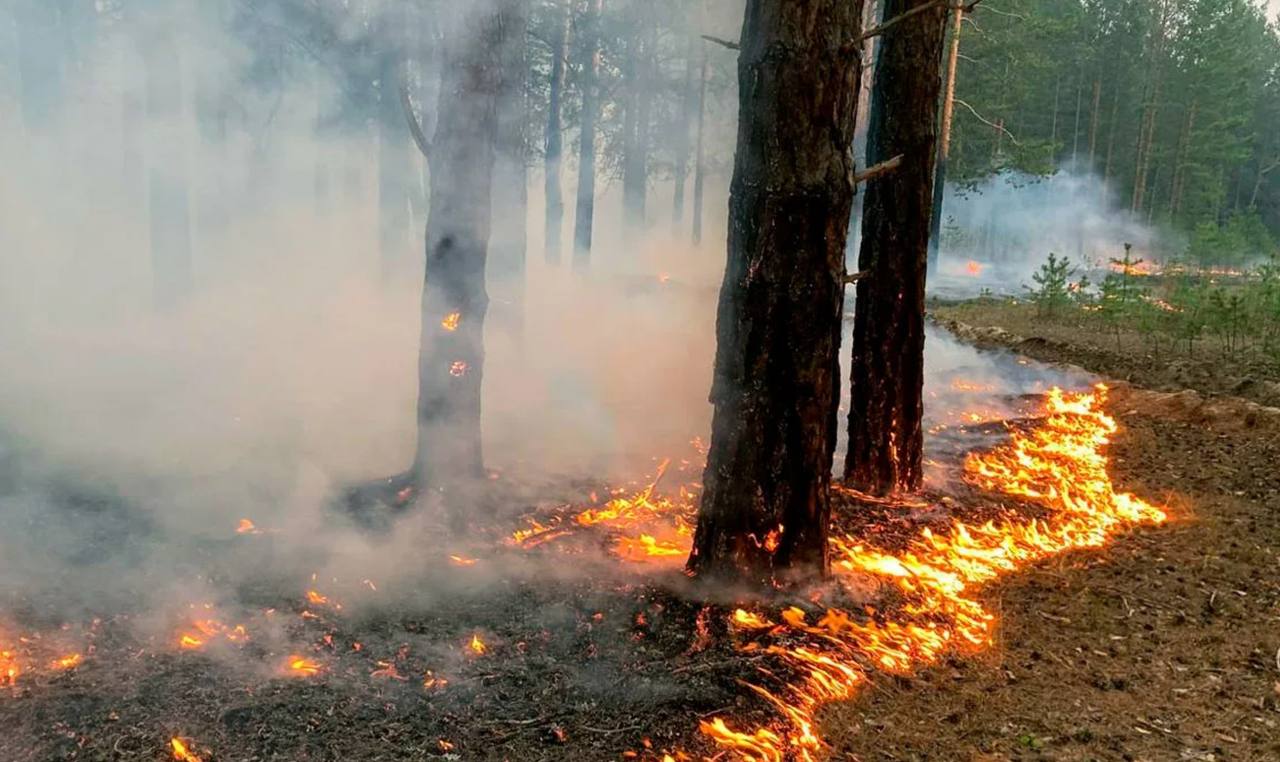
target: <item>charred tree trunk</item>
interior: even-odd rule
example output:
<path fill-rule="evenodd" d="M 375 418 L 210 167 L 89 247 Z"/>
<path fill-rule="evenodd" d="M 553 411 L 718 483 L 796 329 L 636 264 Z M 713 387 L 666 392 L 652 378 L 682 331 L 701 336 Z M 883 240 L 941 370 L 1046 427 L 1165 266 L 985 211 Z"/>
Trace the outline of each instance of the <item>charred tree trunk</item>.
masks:
<path fill-rule="evenodd" d="M 490 233 L 491 193 L 498 123 L 497 104 L 501 83 L 501 25 L 493 11 L 465 11 L 445 35 L 436 129 L 431 148 L 431 196 L 425 242 L 426 262 L 419 361 L 418 440 L 412 476 L 420 489 L 430 489 L 443 496 L 449 506 L 449 493 L 482 474 L 481 415 L 481 386 L 484 368 L 483 331 L 489 299 L 486 291 L 485 270 Z"/>
<path fill-rule="evenodd" d="M 559 265 L 561 257 L 564 204 L 561 183 L 561 170 L 563 150 L 562 102 L 568 50 L 569 30 L 572 15 L 569 0 L 564 0 L 558 7 L 564 17 L 557 21 L 551 43 L 551 65 L 544 158 L 545 232 L 544 249 L 545 261 L 550 265 Z"/>
<path fill-rule="evenodd" d="M 587 271 L 590 266 L 593 233 L 596 153 L 596 122 L 598 115 L 600 49 L 599 28 L 604 0 L 589 0 L 582 22 L 580 58 L 582 106 L 580 133 L 578 178 L 576 200 L 573 268 L 578 271 Z"/>
<path fill-rule="evenodd" d="M 853 337 L 849 434 L 845 476 L 855 487 L 877 494 L 919 488 L 922 476 L 922 409 L 925 277 L 931 209 L 941 57 L 947 9 L 941 7 L 924 11 L 908 23 L 897 24 L 882 37 L 871 101 L 868 135 L 868 164 L 902 155 L 902 166 L 894 173 L 870 180 L 864 200 L 862 240 L 858 269 L 869 274 L 857 283 Z M 890 18 L 926 4 L 929 0 L 887 0 L 885 14 Z"/>
<path fill-rule="evenodd" d="M 705 183 L 705 136 L 706 96 L 708 72 L 708 55 L 705 40 L 701 45 L 700 79 L 698 101 L 698 112 L 696 134 L 695 173 L 693 195 L 692 226 L 692 241 L 694 245 L 700 245 L 702 240 L 703 226 L 703 206 Z"/>
<path fill-rule="evenodd" d="M 700 576 L 763 582 L 826 571 L 830 473 L 837 428 L 838 357 L 844 284 L 844 250 L 854 191 L 852 149 L 860 71 L 860 57 L 835 53 L 860 33 L 861 0 L 748 0 L 739 55 L 740 117 L 730 204 L 728 261 L 719 301 L 715 373 L 711 396 L 715 416 L 690 571 Z"/>
<path fill-rule="evenodd" d="M 942 109 L 939 146 L 934 181 L 929 240 L 928 273 L 936 273 L 940 247 L 942 217 L 947 171 L 950 152 L 951 134 L 953 119 L 954 100 L 960 38 L 963 24 L 964 10 L 958 7 L 954 12 Z"/>

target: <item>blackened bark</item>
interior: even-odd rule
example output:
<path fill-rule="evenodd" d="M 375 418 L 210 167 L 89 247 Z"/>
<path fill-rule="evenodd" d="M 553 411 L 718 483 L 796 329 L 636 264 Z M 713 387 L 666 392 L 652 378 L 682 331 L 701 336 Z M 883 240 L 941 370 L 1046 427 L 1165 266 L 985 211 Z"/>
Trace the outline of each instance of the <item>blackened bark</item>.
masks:
<path fill-rule="evenodd" d="M 712 435 L 690 571 L 700 576 L 764 583 L 827 572 L 830 474 L 837 429 L 838 355 L 843 298 L 844 250 L 854 191 L 852 150 L 860 71 L 860 58 L 836 53 L 861 30 L 862 0 L 748 0 L 739 55 L 739 129 L 729 212 L 728 260 L 718 308 Z"/>
<path fill-rule="evenodd" d="M 896 172 L 870 180 L 864 197 L 862 239 L 858 269 L 870 273 L 857 284 L 851 367 L 851 394 L 845 478 L 858 488 L 877 494 L 919 488 L 922 475 L 922 409 L 925 280 L 932 199 L 941 59 L 947 9 L 938 6 L 888 30 L 882 38 L 871 100 L 868 134 L 868 164 L 903 155 L 902 165 Z M 891 18 L 925 4 L 929 0 L 885 0 L 885 16 Z"/>
<path fill-rule="evenodd" d="M 562 101 L 568 49 L 569 29 L 572 13 L 568 0 L 563 0 L 558 7 L 564 18 L 557 20 L 551 45 L 551 67 L 549 87 L 548 110 L 544 148 L 544 170 L 545 220 L 544 254 L 547 264 L 559 265 L 561 257 L 564 204 L 561 183 L 561 170 L 563 151 Z"/>
<path fill-rule="evenodd" d="M 596 150 L 596 122 L 598 114 L 598 80 L 600 60 L 599 24 L 603 8 L 603 0 L 589 0 L 582 21 L 580 56 L 582 110 L 580 125 L 579 160 L 576 200 L 573 268 L 577 271 L 589 270 L 593 233 Z"/>
<path fill-rule="evenodd" d="M 494 12 L 472 9 L 455 22 L 457 27 L 443 35 L 442 69 L 435 136 L 432 142 L 430 207 L 426 235 L 426 261 L 419 363 L 418 439 L 413 475 L 418 487 L 442 493 L 448 506 L 451 490 L 482 474 L 480 418 L 484 355 L 483 330 L 489 300 L 485 284 L 485 268 L 490 234 L 491 190 L 497 138 L 497 103 L 501 82 L 501 26 Z"/>

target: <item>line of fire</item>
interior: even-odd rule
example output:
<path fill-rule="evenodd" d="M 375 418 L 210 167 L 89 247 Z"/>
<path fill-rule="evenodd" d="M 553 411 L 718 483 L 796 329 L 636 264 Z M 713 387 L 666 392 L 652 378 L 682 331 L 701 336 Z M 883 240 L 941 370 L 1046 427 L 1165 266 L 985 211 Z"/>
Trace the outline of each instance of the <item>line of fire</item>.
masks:
<path fill-rule="evenodd" d="M 1255 0 L 16 0 L 0 19 L 0 313 L 0 760 L 629 760 L 634 762 L 1015 759 L 1280 759 L 1280 473 L 1280 7 Z"/>

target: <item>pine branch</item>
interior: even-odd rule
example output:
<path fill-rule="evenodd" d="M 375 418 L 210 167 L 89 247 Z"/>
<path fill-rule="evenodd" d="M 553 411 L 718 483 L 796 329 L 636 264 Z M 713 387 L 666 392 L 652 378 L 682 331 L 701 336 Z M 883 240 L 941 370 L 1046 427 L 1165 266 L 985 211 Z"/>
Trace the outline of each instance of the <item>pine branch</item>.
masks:
<path fill-rule="evenodd" d="M 1023 147 L 1013 134 L 1002 125 L 991 122 L 978 113 L 972 106 L 962 99 L 954 98 L 954 102 L 965 107 L 971 114 L 981 122 L 989 126 L 1002 132 L 1009 137 L 1012 143 L 1018 147 Z"/>

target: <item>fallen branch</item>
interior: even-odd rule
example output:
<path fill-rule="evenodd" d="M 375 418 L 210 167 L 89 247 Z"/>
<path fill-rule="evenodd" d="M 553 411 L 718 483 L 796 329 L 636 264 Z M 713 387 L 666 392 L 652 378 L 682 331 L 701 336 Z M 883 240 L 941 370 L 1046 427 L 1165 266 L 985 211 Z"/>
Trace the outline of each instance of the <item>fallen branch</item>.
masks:
<path fill-rule="evenodd" d="M 704 40 L 715 43 L 731 50 L 740 50 L 741 45 L 737 42 L 727 40 L 710 35 L 705 35 L 700 35 Z"/>
<path fill-rule="evenodd" d="M 416 145 L 423 155 L 429 162 L 431 157 L 431 146 L 425 135 L 414 111 L 410 97 L 407 82 L 401 82 L 400 95 L 401 103 L 411 134 Z"/>
<path fill-rule="evenodd" d="M 900 167 L 904 157 L 900 154 L 889 159 L 871 166 L 860 172 L 855 174 L 853 179 L 855 184 L 859 184 L 864 183 L 881 175 L 895 170 Z"/>

